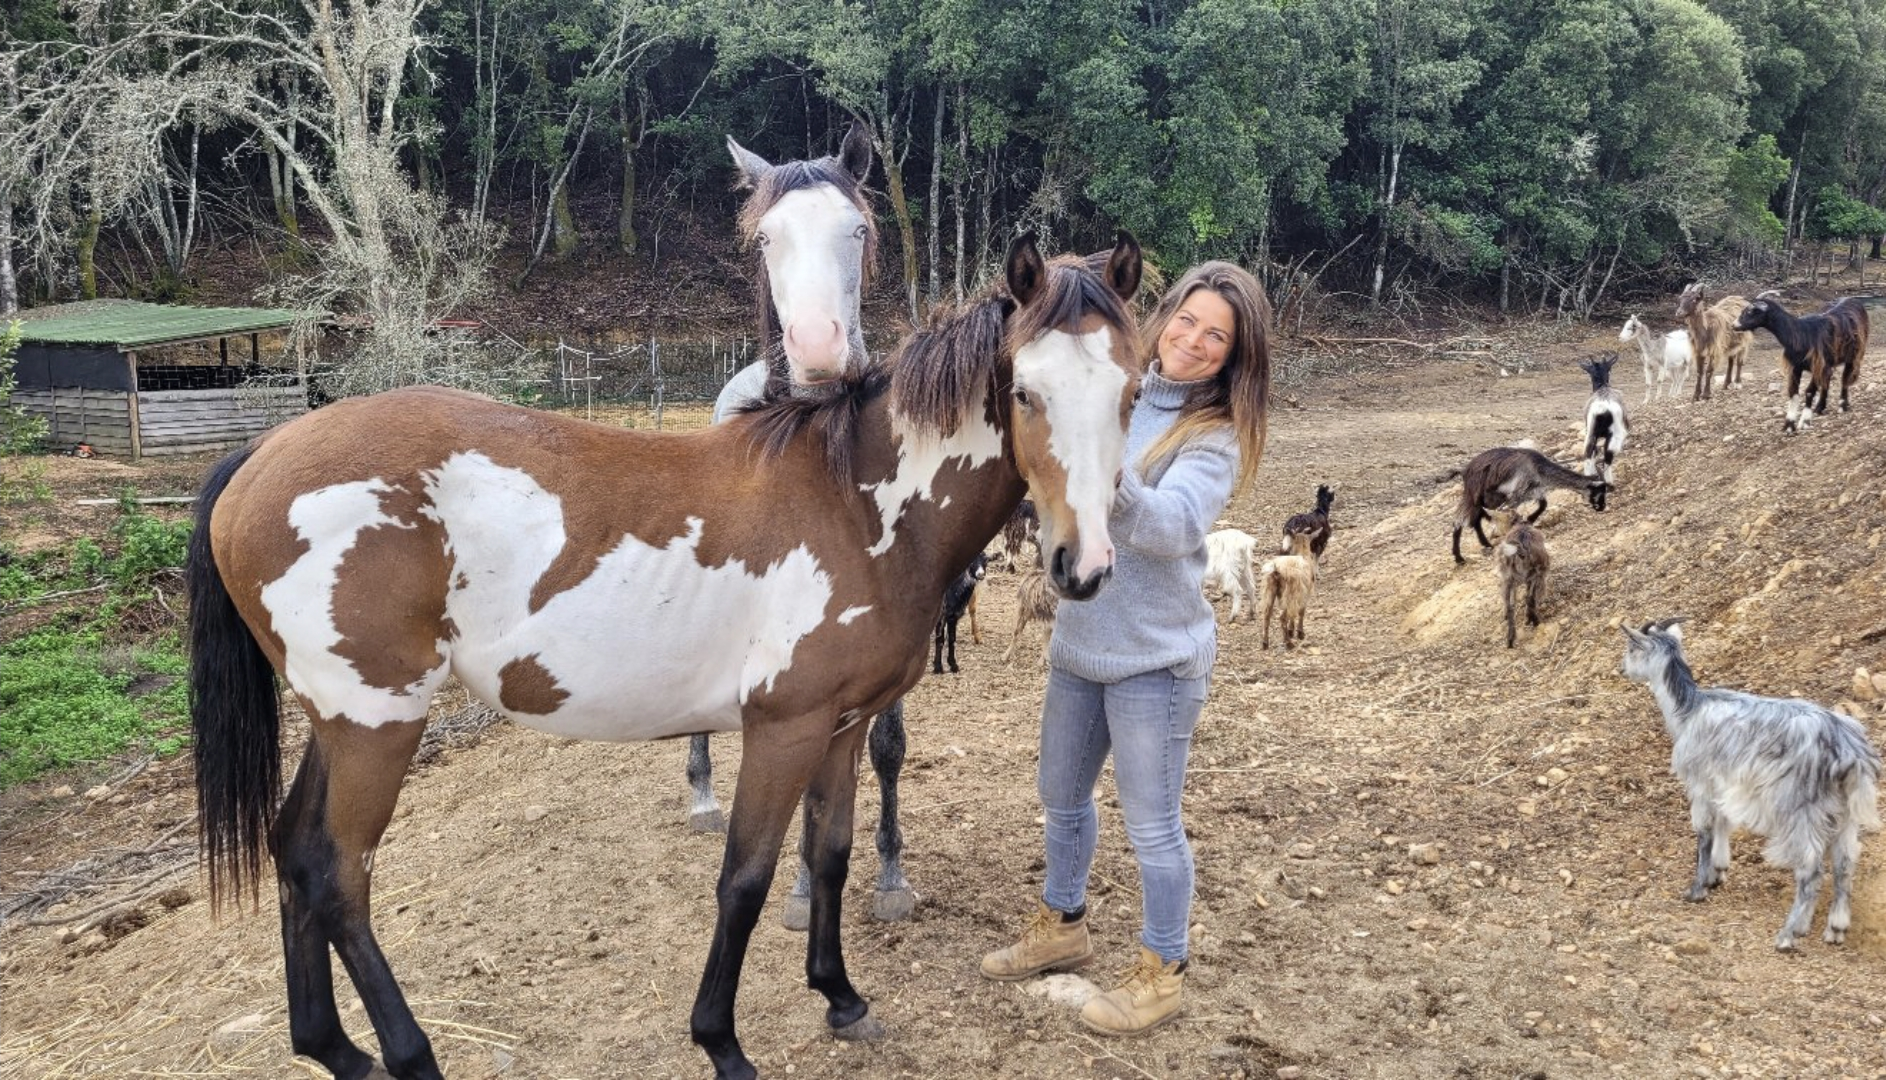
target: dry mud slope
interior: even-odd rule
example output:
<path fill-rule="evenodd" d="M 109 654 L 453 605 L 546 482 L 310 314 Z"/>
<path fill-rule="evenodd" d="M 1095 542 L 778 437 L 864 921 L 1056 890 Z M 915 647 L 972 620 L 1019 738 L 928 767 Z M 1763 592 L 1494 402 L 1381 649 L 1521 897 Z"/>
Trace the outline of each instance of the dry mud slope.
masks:
<path fill-rule="evenodd" d="M 767 1076 L 1242 1077 L 1876 1076 L 1886 1065 L 1886 840 L 1863 855 L 1854 935 L 1839 949 L 1812 937 L 1797 956 L 1771 949 L 1791 884 L 1743 837 L 1726 885 L 1702 906 L 1680 902 L 1693 848 L 1654 703 L 1618 675 L 1618 620 L 1687 614 L 1692 661 L 1703 681 L 1832 702 L 1851 697 L 1855 667 L 1886 668 L 1886 388 L 1869 374 L 1853 411 L 1784 439 L 1768 341 L 1744 386 L 1703 405 L 1641 407 L 1610 513 L 1567 499 L 1544 519 L 1556 567 L 1545 627 L 1505 650 L 1490 560 L 1455 569 L 1445 547 L 1456 487 L 1444 474 L 1480 449 L 1524 436 L 1567 453 L 1586 393 L 1572 357 L 1603 344 L 1596 338 L 1533 357 L 1543 370 L 1507 379 L 1457 364 L 1321 383 L 1278 411 L 1259 489 L 1227 512 L 1227 521 L 1267 537 L 1325 481 L 1338 485 L 1337 532 L 1309 618 L 1306 650 L 1261 652 L 1254 625 L 1225 626 L 1216 684 L 1197 738 L 1186 811 L 1197 851 L 1196 957 L 1183 1020 L 1141 1041 L 1090 1039 L 1043 982 L 995 986 L 976 976 L 977 958 L 1017 929 L 1042 876 L 1032 748 L 1042 682 L 1038 628 L 1013 667 L 1003 667 L 1014 579 L 993 572 L 981 608 L 984 643 L 963 643 L 961 675 L 926 678 L 910 696 L 911 748 L 904 795 L 909 871 L 922 896 L 913 923 L 870 922 L 871 838 L 860 832 L 845 922 L 851 974 L 891 1033 L 874 1047 L 839 1045 L 823 1034 L 823 1002 L 803 986 L 803 941 L 765 913 L 743 982 L 739 1019 L 745 1044 Z M 681 745 L 579 745 L 507 727 L 426 767 L 411 780 L 377 863 L 377 932 L 453 1077 L 705 1076 L 705 1062 L 687 1042 L 687 1015 L 708 945 L 721 841 L 687 832 Z M 61 943 L 58 927 L 15 924 L 5 932 L 0 1071 L 12 1076 L 311 1076 L 289 1052 L 274 910 L 215 922 L 188 872 L 192 898 L 173 910 L 143 900 L 143 925 Z M 107 849 L 145 846 L 186 820 L 188 768 L 170 762 L 132 780 L 121 801 L 14 797 L 6 812 L 8 890 Z M 1138 900 L 1130 855 L 1106 783 L 1093 904 L 1101 980 L 1132 959 Z M 371 1046 L 365 1012 L 344 987 L 343 1018 Z M 739 758 L 734 739 L 718 740 L 723 798 Z M 1880 705 L 1854 705 L 1879 740 Z M 53 918 L 101 904 L 95 896 L 46 913 Z M 867 782 L 860 821 L 877 811 Z"/>

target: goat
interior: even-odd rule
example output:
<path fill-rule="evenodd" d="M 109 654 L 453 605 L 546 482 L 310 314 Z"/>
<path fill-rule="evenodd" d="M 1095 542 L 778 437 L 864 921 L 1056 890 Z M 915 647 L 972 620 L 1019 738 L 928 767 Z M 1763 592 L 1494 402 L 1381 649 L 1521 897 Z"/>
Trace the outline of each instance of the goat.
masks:
<path fill-rule="evenodd" d="M 1687 330 L 1681 328 L 1659 335 L 1654 334 L 1638 315 L 1633 314 L 1627 320 L 1619 334 L 1619 341 L 1635 341 L 1641 353 L 1646 390 L 1643 404 L 1648 404 L 1654 395 L 1660 398 L 1666 393 L 1674 399 L 1686 381 L 1691 361 L 1691 349 Z"/>
<path fill-rule="evenodd" d="M 964 571 L 946 590 L 941 614 L 936 623 L 934 634 L 933 674 L 942 674 L 946 636 L 947 638 L 948 668 L 951 673 L 957 673 L 959 669 L 955 654 L 958 624 L 966 612 L 970 620 L 973 644 L 981 645 L 977 613 L 977 587 L 986 575 L 987 555 L 979 552 Z"/>
<path fill-rule="evenodd" d="M 1615 486 L 1614 463 L 1616 454 L 1623 450 L 1628 433 L 1629 420 L 1624 400 L 1620 392 L 1610 384 L 1610 373 L 1618 358 L 1616 353 L 1607 353 L 1604 358 L 1596 361 L 1580 361 L 1580 366 L 1590 377 L 1592 390 L 1585 411 L 1584 471 L 1587 476 L 1601 476 L 1608 486 Z"/>
<path fill-rule="evenodd" d="M 1248 618 L 1255 619 L 1259 595 L 1253 569 L 1254 552 L 1258 541 L 1249 534 L 1239 529 L 1225 529 L 1212 532 L 1206 538 L 1208 561 L 1202 585 L 1216 588 L 1231 599 L 1230 621 L 1235 623 L 1247 602 L 1251 605 Z"/>
<path fill-rule="evenodd" d="M 1040 563 L 1039 517 L 1031 499 L 1024 498 L 1003 526 L 1002 533 L 1007 568 L 1012 572 L 1017 570 L 1023 542 L 1032 542 L 1036 549 L 1036 563 Z"/>
<path fill-rule="evenodd" d="M 1789 950 L 1808 932 L 1820 887 L 1823 857 L 1831 850 L 1834 892 L 1823 940 L 1840 945 L 1851 923 L 1851 883 L 1860 849 L 1860 833 L 1880 828 L 1877 797 L 1881 760 L 1858 721 L 1805 700 L 1768 698 L 1719 688 L 1699 688 L 1684 658 L 1678 619 L 1665 619 L 1636 630 L 1625 624 L 1624 676 L 1649 688 L 1660 707 L 1672 745 L 1671 769 L 1687 790 L 1697 845 L 1696 876 L 1684 899 L 1703 902 L 1730 864 L 1730 835 L 1739 827 L 1766 837 L 1765 859 L 1795 872 L 1795 901 L 1776 939 L 1776 949 Z"/>
<path fill-rule="evenodd" d="M 1753 345 L 1753 334 L 1733 327 L 1750 302 L 1747 298 L 1733 294 L 1721 298 L 1712 305 L 1712 310 L 1729 320 L 1732 330 L 1725 342 L 1723 356 L 1725 367 L 1723 385 L 1726 390 L 1732 383 L 1741 384 L 1746 358 Z"/>
<path fill-rule="evenodd" d="M 1535 628 L 1540 624 L 1539 607 L 1550 565 L 1550 557 L 1542 532 L 1523 520 L 1515 519 L 1502 537 L 1496 555 L 1504 602 L 1506 625 L 1506 644 L 1509 649 L 1516 645 L 1516 608 L 1519 595 L 1524 590 L 1528 625 Z"/>
<path fill-rule="evenodd" d="M 1015 623 L 1008 648 L 1002 661 L 1006 665 L 1011 664 L 1023 631 L 1032 622 L 1041 622 L 1052 628 L 1058 603 L 1058 596 L 1049 586 L 1044 572 L 1037 566 L 1029 566 L 1022 571 L 1017 582 L 1017 603 Z"/>
<path fill-rule="evenodd" d="M 1724 388 L 1739 380 L 1739 364 L 1748 350 L 1748 341 L 1737 336 L 1742 333 L 1736 329 L 1736 306 L 1744 301 L 1739 297 L 1725 297 L 1714 306 L 1704 306 L 1704 285 L 1698 281 L 1686 287 L 1680 296 L 1674 315 L 1685 322 L 1696 369 L 1696 383 L 1693 401 L 1708 400 L 1712 395 L 1714 373 L 1718 362 L 1724 365 Z"/>
<path fill-rule="evenodd" d="M 1498 447 L 1480 453 L 1468 463 L 1462 473 L 1463 488 L 1453 532 L 1453 554 L 1457 564 L 1465 563 L 1460 551 L 1461 533 L 1471 525 L 1483 549 L 1493 547 L 1482 528 L 1490 510 L 1513 509 L 1536 499 L 1539 507 L 1525 520 L 1535 524 L 1547 509 L 1546 495 L 1553 489 L 1585 489 L 1590 505 L 1599 512 L 1605 511 L 1608 482 L 1603 477 L 1589 477 L 1560 465 L 1533 449 L 1522 447 Z"/>
<path fill-rule="evenodd" d="M 1779 302 L 1779 293 L 1771 291 L 1759 294 L 1742 313 L 1735 325 L 1739 330 L 1767 329 L 1781 344 L 1788 370 L 1786 417 L 1783 430 L 1789 432 L 1805 429 L 1817 389 L 1820 397 L 1812 412 L 1824 415 L 1835 369 L 1841 372 L 1841 411 L 1849 411 L 1849 388 L 1858 377 L 1869 334 L 1869 318 L 1862 300 L 1843 297 L 1820 314 L 1794 317 Z M 1811 373 L 1805 398 L 1797 405 L 1795 399 L 1803 373 Z"/>
<path fill-rule="evenodd" d="M 1317 563 L 1311 551 L 1311 534 L 1303 531 L 1289 534 L 1290 551 L 1265 562 L 1260 573 L 1263 596 L 1263 608 L 1260 618 L 1263 625 L 1261 648 L 1268 649 L 1272 611 L 1278 610 L 1283 646 L 1291 650 L 1304 638 L 1304 621 L 1308 603 L 1314 591 Z"/>
<path fill-rule="evenodd" d="M 1305 532 L 1310 534 L 1310 549 L 1319 564 L 1332 533 L 1329 515 L 1335 496 L 1333 489 L 1326 485 L 1319 485 L 1316 494 L 1316 505 L 1313 511 L 1293 515 L 1284 524 L 1283 531 L 1285 539 L 1282 554 L 1290 551 L 1290 538 L 1294 533 Z"/>

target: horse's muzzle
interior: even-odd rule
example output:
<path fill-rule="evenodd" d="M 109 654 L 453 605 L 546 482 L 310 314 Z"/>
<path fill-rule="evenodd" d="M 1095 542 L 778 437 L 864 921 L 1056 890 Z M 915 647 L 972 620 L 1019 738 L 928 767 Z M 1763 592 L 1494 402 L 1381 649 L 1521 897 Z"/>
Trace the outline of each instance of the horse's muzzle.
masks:
<path fill-rule="evenodd" d="M 1056 547 L 1050 562 L 1049 578 L 1056 592 L 1066 599 L 1080 601 L 1092 598 L 1112 575 L 1111 563 L 1083 578 L 1078 577 L 1074 568 L 1075 560 L 1066 546 Z"/>

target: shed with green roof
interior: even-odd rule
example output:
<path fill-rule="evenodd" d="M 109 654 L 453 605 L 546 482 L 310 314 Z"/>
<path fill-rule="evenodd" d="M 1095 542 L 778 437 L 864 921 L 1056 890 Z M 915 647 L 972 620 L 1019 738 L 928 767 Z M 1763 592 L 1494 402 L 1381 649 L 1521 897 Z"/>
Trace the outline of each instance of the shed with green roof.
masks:
<path fill-rule="evenodd" d="M 138 456 L 185 453 L 233 447 L 307 408 L 305 385 L 283 361 L 287 332 L 305 317 L 299 312 L 281 309 L 183 307 L 126 300 L 92 300 L 24 311 L 13 401 L 47 421 L 51 443 L 60 449 L 83 443 L 100 453 Z M 232 363 L 230 340 L 238 340 L 237 356 Z"/>

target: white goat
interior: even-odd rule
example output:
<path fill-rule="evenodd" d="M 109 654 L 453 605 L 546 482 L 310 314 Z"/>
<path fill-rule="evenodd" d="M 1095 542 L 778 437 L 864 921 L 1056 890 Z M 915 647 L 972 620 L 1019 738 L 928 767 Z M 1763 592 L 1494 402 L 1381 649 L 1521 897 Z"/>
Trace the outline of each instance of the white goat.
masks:
<path fill-rule="evenodd" d="M 1851 888 L 1862 832 L 1880 828 L 1877 799 L 1881 759 L 1858 721 L 1805 700 L 1769 698 L 1722 689 L 1700 689 L 1683 657 L 1680 620 L 1666 619 L 1637 630 L 1622 626 L 1627 643 L 1623 659 L 1625 677 L 1648 686 L 1660 706 L 1673 744 L 1671 769 L 1687 789 L 1697 844 L 1696 878 L 1684 898 L 1702 902 L 1730 864 L 1730 835 L 1739 827 L 1769 838 L 1763 853 L 1770 863 L 1794 870 L 1796 899 L 1775 941 L 1777 949 L 1790 950 L 1808 932 L 1819 891 L 1823 856 L 1831 850 L 1834 892 L 1823 940 L 1842 944 L 1851 921 Z"/>
<path fill-rule="evenodd" d="M 1644 404 L 1648 404 L 1654 395 L 1660 398 L 1667 391 L 1671 398 L 1677 397 L 1687 382 L 1692 356 L 1688 331 L 1682 327 L 1658 336 L 1634 313 L 1628 318 L 1619 335 L 1620 342 L 1635 341 L 1641 353 L 1646 389 Z"/>
<path fill-rule="evenodd" d="M 1206 539 L 1208 565 L 1201 583 L 1207 587 L 1214 587 L 1231 599 L 1230 621 L 1236 622 L 1247 601 L 1250 607 L 1247 619 L 1255 619 L 1259 596 L 1253 565 L 1257 540 L 1244 531 L 1233 528 L 1211 532 Z"/>

